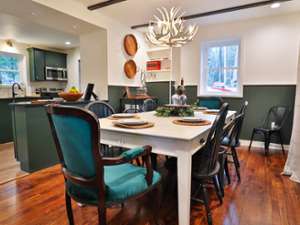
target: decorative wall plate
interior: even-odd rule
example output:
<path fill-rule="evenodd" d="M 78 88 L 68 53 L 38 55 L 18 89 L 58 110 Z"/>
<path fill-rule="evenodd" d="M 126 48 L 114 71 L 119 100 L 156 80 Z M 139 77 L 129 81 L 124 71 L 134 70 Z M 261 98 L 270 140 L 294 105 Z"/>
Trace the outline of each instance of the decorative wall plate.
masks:
<path fill-rule="evenodd" d="M 137 72 L 137 66 L 134 60 L 128 60 L 124 65 L 124 71 L 126 75 L 129 79 L 133 79 L 135 76 Z"/>
<path fill-rule="evenodd" d="M 138 49 L 138 44 L 136 39 L 134 35 L 133 34 L 129 34 L 125 36 L 124 41 L 124 48 L 126 52 L 129 56 L 133 56 L 137 53 Z"/>

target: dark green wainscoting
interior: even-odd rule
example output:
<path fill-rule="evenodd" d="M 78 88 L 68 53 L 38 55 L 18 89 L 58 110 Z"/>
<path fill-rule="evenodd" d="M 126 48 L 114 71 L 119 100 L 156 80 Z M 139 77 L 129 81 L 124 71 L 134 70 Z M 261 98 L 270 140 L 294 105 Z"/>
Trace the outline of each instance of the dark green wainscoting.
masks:
<path fill-rule="evenodd" d="M 288 120 L 283 128 L 283 138 L 285 144 L 289 144 L 292 130 L 293 114 L 295 97 L 296 85 L 245 85 L 243 92 L 243 98 L 224 98 L 225 101 L 229 103 L 230 109 L 238 111 L 244 101 L 248 101 L 249 103 L 246 116 L 243 127 L 241 135 L 241 139 L 249 140 L 251 137 L 252 129 L 258 126 L 263 123 L 265 117 L 270 107 L 277 105 L 281 105 L 288 106 L 291 110 Z M 186 93 L 188 97 L 190 103 L 196 102 L 197 96 L 197 86 L 186 86 Z M 258 136 L 254 139 L 262 142 L 262 139 Z M 280 142 L 276 139 L 274 139 L 273 142 L 278 143 Z"/>
<path fill-rule="evenodd" d="M 224 100 L 230 104 L 230 110 L 239 110 L 243 102 L 247 100 L 249 103 L 248 109 L 241 136 L 242 139 L 250 140 L 250 138 L 253 127 L 259 126 L 263 121 L 270 107 L 274 105 L 286 105 L 291 109 L 291 113 L 287 122 L 283 129 L 283 138 L 285 144 L 289 144 L 292 128 L 293 114 L 296 86 L 294 85 L 246 85 L 244 88 L 243 98 L 224 98 Z M 157 97 L 160 105 L 168 103 L 168 89 L 169 85 L 168 82 L 153 82 L 147 84 L 148 91 L 149 95 Z M 109 102 L 113 105 L 115 109 L 119 110 L 119 100 L 123 93 L 124 87 L 118 86 L 109 86 Z M 197 101 L 197 86 L 188 85 L 186 88 L 186 94 L 188 98 L 188 103 L 191 104 Z M 262 140 L 258 136 L 254 140 Z M 275 138 L 274 142 L 279 143 Z M 136 89 L 132 88 L 133 92 Z"/>

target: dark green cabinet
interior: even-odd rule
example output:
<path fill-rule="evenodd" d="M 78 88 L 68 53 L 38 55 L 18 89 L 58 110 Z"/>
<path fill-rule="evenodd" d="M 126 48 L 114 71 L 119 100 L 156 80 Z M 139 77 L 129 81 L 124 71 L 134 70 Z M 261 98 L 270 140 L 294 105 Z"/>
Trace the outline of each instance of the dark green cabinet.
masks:
<path fill-rule="evenodd" d="M 45 51 L 40 49 L 32 48 L 28 49 L 29 52 L 30 78 L 33 81 L 42 81 L 46 80 L 45 69 L 46 64 L 45 63 Z"/>
<path fill-rule="evenodd" d="M 31 82 L 32 81 L 45 81 L 46 79 L 46 67 L 63 68 L 67 68 L 67 54 L 46 50 L 44 50 L 36 48 L 30 48 L 28 49 L 29 55 L 30 75 Z"/>
<path fill-rule="evenodd" d="M 68 67 L 67 66 L 67 55 L 62 53 L 53 52 L 49 51 L 46 51 L 45 54 L 45 62 L 47 67 L 64 68 Z"/>

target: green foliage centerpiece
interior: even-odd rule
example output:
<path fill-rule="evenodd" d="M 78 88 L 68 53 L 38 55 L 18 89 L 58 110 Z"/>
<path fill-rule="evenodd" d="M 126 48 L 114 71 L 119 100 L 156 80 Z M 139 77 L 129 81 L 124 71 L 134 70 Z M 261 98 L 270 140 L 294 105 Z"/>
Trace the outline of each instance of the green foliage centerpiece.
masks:
<path fill-rule="evenodd" d="M 170 116 L 179 117 L 187 117 L 194 116 L 194 111 L 190 105 L 166 105 L 161 107 L 160 107 L 156 109 L 156 114 L 154 115 L 161 117 L 172 117 Z"/>

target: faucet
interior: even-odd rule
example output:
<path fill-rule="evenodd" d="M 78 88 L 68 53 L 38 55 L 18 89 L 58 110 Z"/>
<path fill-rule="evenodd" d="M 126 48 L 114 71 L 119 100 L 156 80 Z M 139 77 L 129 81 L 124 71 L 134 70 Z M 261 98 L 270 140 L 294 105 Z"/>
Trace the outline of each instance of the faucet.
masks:
<path fill-rule="evenodd" d="M 12 86 L 12 95 L 13 101 L 15 101 L 15 97 L 18 95 L 15 91 L 15 86 L 17 86 L 18 90 L 24 91 L 22 90 L 24 89 L 22 89 L 20 84 L 18 83 L 13 83 Z"/>

